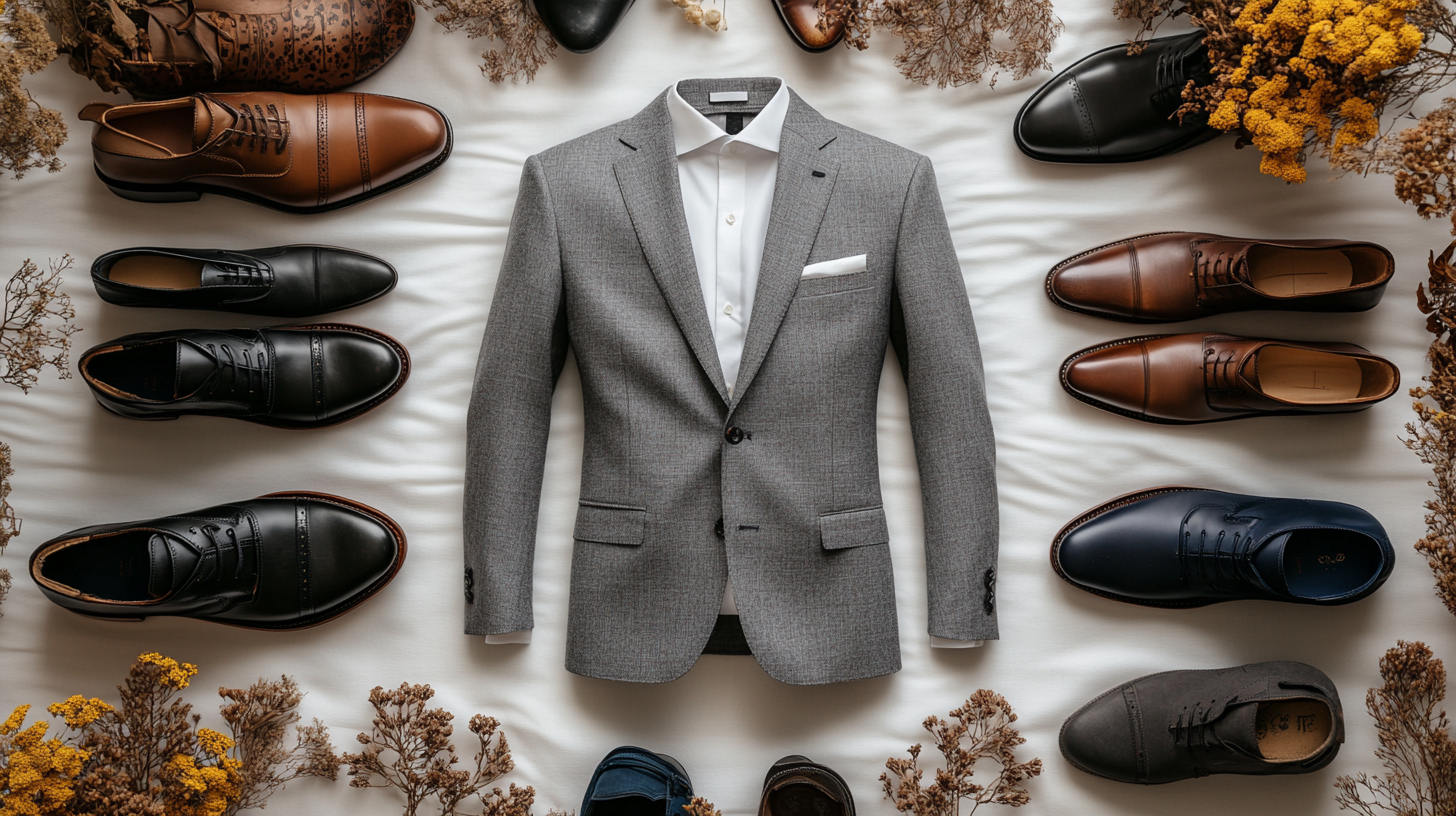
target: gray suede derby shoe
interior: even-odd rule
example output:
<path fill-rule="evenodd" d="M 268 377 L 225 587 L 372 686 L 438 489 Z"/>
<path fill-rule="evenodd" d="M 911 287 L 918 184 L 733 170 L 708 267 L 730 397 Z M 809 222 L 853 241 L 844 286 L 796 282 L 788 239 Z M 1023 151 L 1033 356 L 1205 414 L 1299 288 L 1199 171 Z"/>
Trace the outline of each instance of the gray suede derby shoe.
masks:
<path fill-rule="evenodd" d="M 1102 694 L 1071 716 L 1061 729 L 1060 746 L 1065 759 L 1080 770 L 1115 781 L 1142 784 L 1159 784 L 1215 774 L 1269 775 L 1310 773 L 1333 762 L 1344 737 L 1343 716 L 1338 694 L 1330 678 L 1313 667 L 1297 662 L 1268 662 L 1223 669 L 1163 672 L 1135 679 Z"/>

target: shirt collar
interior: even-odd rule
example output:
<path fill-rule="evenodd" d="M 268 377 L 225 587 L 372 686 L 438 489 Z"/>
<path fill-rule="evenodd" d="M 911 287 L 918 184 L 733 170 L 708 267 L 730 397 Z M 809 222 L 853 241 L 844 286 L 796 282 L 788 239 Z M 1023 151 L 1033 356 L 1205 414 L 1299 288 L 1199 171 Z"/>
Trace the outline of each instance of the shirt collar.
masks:
<path fill-rule="evenodd" d="M 676 155 L 681 156 L 729 135 L 681 97 L 677 89 L 677 83 L 673 83 L 668 92 L 667 104 L 674 136 Z M 779 89 L 764 107 L 741 131 L 729 138 L 778 154 L 788 106 L 787 85 L 780 79 Z"/>

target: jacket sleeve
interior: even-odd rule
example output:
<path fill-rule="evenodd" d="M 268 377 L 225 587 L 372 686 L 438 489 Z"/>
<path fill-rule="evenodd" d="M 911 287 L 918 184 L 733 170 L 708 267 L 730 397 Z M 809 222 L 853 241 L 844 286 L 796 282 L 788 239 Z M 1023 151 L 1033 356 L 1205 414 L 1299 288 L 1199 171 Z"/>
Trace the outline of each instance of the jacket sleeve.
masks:
<path fill-rule="evenodd" d="M 565 360 L 567 340 L 558 231 L 545 175 L 539 159 L 533 155 L 526 163 L 481 348 L 467 419 L 467 452 L 464 495 L 465 627 L 466 634 L 497 634 L 533 628 L 532 587 L 534 550 L 553 392 Z"/>
<path fill-rule="evenodd" d="M 911 427 L 922 486 L 929 608 L 929 635 L 960 640 L 998 639 L 994 589 L 999 530 L 994 437 L 986 401 L 981 356 L 967 294 L 929 160 L 922 158 L 914 171 L 903 208 L 896 253 L 891 338 L 906 379 Z"/>

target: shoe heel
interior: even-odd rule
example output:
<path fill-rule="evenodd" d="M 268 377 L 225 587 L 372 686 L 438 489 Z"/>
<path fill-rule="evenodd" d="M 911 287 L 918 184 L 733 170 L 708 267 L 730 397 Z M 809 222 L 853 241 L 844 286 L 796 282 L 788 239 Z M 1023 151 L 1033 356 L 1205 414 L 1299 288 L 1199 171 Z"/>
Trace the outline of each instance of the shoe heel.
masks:
<path fill-rule="evenodd" d="M 135 201 L 155 203 L 164 203 L 194 201 L 200 199 L 201 193 L 195 191 L 177 190 L 132 190 L 116 186 L 108 185 L 110 191 L 122 198 Z"/>

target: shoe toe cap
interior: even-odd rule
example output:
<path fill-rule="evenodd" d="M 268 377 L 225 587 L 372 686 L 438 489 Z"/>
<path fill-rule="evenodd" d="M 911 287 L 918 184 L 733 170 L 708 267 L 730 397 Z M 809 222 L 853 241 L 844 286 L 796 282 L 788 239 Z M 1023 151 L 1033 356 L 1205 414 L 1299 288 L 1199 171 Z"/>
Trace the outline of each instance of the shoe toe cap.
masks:
<path fill-rule="evenodd" d="M 1117 345 L 1081 352 L 1071 358 L 1064 366 L 1063 382 L 1067 389 L 1076 395 L 1094 400 L 1133 413 L 1144 414 L 1146 410 L 1147 384 L 1146 353 L 1141 342 Z"/>
<path fill-rule="evenodd" d="M 1064 75 L 1054 79 L 1040 89 L 1019 112 L 1014 125 L 1015 139 L 1020 149 L 1030 157 L 1043 161 L 1066 162 L 1091 161 L 1096 159 L 1098 151 L 1092 132 L 1092 122 L 1085 102 L 1078 90 L 1075 78 Z"/>
<path fill-rule="evenodd" d="M 632 0 L 536 0 L 535 6 L 542 21 L 555 38 L 564 48 L 575 53 L 588 53 L 600 46 L 610 35 L 632 4 Z"/>
<path fill-rule="evenodd" d="M 382 260 L 362 253 L 334 250 L 325 250 L 319 259 L 318 279 L 319 297 L 324 312 L 349 308 L 377 298 L 393 289 L 397 281 L 397 272 L 392 266 Z"/>
<path fill-rule="evenodd" d="M 815 51 L 826 49 L 834 45 L 842 36 L 844 29 L 843 20 L 820 27 L 824 17 L 820 12 L 818 3 L 807 0 L 779 0 L 779 8 L 794 38 L 804 47 Z"/>
<path fill-rule="evenodd" d="M 366 124 L 369 140 L 370 186 L 374 189 L 415 172 L 448 154 L 451 146 L 450 125 L 442 113 L 429 105 L 391 97 L 364 95 Z"/>
<path fill-rule="evenodd" d="M 320 611 L 349 602 L 393 572 L 403 555 L 403 543 L 388 524 L 358 508 L 316 497 L 308 502 L 308 519 L 310 558 L 310 579 L 314 608 Z"/>
<path fill-rule="evenodd" d="M 1126 318 L 1139 317 L 1136 305 L 1136 283 L 1127 246 L 1119 246 L 1096 251 L 1076 260 L 1062 264 L 1052 272 L 1048 280 L 1048 290 L 1054 301 L 1063 306 Z"/>
<path fill-rule="evenodd" d="M 322 337 L 324 384 L 327 416 L 331 418 L 360 410 L 371 403 L 385 399 L 397 388 L 407 374 L 408 361 L 402 350 L 381 337 L 349 331 L 332 331 Z"/>
<path fill-rule="evenodd" d="M 1071 763 L 1085 771 L 1120 781 L 1135 782 L 1137 774 L 1136 755 L 1132 741 L 1130 718 L 1121 688 L 1093 701 L 1071 716 L 1063 726 L 1060 736 L 1060 747 L 1063 754 Z"/>

